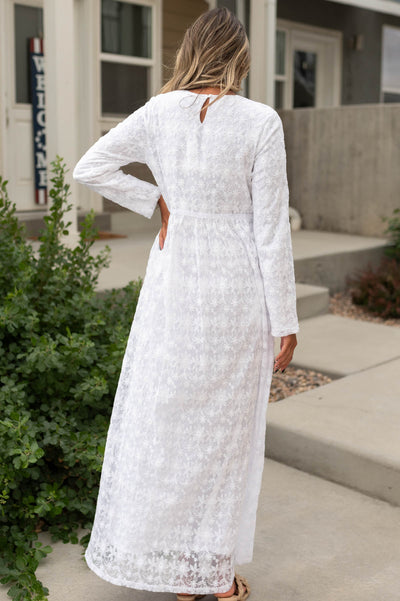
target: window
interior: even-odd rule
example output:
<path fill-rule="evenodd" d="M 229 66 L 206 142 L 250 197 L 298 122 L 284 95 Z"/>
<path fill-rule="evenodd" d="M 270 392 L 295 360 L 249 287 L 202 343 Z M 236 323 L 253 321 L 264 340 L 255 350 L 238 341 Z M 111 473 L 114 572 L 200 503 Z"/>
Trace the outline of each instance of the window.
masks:
<path fill-rule="evenodd" d="M 400 28 L 385 26 L 383 28 L 382 69 L 382 82 L 381 86 L 382 90 L 381 97 L 383 102 L 400 102 Z"/>
<path fill-rule="evenodd" d="M 15 99 L 16 103 L 31 103 L 30 71 L 29 52 L 29 38 L 34 37 L 38 37 L 43 38 L 43 9 L 39 7 L 28 6 L 15 4 L 14 9 L 15 45 Z"/>
<path fill-rule="evenodd" d="M 101 0 L 101 111 L 103 116 L 119 116 L 129 114 L 144 104 L 152 92 L 152 77 L 155 66 L 154 49 L 154 8 L 150 3 L 133 2 L 129 0 Z"/>

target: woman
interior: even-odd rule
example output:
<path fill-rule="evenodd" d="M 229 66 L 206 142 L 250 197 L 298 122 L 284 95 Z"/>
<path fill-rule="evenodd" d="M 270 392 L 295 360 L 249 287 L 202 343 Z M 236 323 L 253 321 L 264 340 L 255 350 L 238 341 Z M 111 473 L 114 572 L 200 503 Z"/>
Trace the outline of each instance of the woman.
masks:
<path fill-rule="evenodd" d="M 231 12 L 222 7 L 202 14 L 186 32 L 176 60 L 173 76 L 160 92 L 97 141 L 76 164 L 72 177 L 104 196 L 150 219 L 158 204 L 162 214 L 162 227 L 154 238 L 122 366 L 108 434 L 94 524 L 86 558 L 89 567 L 102 578 L 115 584 L 139 589 L 177 593 L 178 599 L 192 600 L 210 593 L 225 599 L 246 599 L 250 590 L 246 580 L 235 574 L 234 565 L 252 561 L 256 513 L 263 467 L 267 407 L 273 367 L 283 371 L 292 359 L 298 328 L 294 272 L 289 222 L 285 148 L 281 121 L 275 109 L 237 94 L 249 68 L 249 44 L 243 26 Z M 119 167 L 135 161 L 148 164 L 158 185 L 146 182 L 122 172 Z M 281 349 L 274 362 L 273 336 L 281 337 Z"/>

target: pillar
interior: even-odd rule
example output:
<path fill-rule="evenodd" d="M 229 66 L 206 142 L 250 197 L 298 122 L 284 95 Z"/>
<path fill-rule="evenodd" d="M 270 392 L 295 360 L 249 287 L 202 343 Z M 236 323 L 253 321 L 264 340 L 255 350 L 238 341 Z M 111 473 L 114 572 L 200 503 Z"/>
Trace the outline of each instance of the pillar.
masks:
<path fill-rule="evenodd" d="M 277 0 L 251 0 L 250 11 L 250 40 L 251 63 L 250 86 L 250 97 L 252 100 L 259 101 L 274 107 L 275 101 L 275 86 L 274 82 L 275 72 L 275 49 Z"/>
<path fill-rule="evenodd" d="M 50 162 L 54 160 L 57 154 L 61 156 L 69 170 L 66 176 L 66 183 L 70 184 L 70 190 L 71 194 L 68 199 L 72 205 L 72 209 L 66 216 L 67 220 L 72 222 L 66 242 L 74 247 L 78 239 L 77 218 L 77 184 L 72 177 L 73 168 L 76 162 L 76 148 L 78 131 L 77 112 L 77 76 L 75 69 L 76 36 L 74 15 L 75 5 L 75 0 L 44 0 L 44 45 L 45 67 L 46 113 L 46 131 L 48 179 L 50 188 L 51 167 Z"/>

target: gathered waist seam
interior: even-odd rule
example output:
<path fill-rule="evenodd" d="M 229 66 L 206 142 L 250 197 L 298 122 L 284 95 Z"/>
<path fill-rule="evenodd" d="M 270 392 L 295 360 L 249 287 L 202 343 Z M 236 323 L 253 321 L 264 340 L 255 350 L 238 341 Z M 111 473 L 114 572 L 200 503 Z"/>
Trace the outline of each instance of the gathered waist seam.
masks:
<path fill-rule="evenodd" d="M 180 209 L 175 209 L 170 212 L 170 216 L 174 214 L 179 215 L 184 215 L 200 217 L 232 217 L 245 216 L 249 217 L 253 216 L 253 212 L 202 212 L 192 211 Z"/>

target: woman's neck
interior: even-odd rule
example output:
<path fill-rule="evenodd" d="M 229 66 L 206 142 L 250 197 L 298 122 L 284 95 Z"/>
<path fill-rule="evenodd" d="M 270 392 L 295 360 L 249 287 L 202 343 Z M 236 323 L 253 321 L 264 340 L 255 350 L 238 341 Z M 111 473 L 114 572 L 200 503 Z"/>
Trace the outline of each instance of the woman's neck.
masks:
<path fill-rule="evenodd" d="M 191 89 L 190 91 L 197 93 L 202 93 L 219 94 L 221 91 L 221 89 L 217 87 L 202 87 L 204 88 L 199 88 Z M 228 94 L 237 94 L 231 90 L 226 93 Z"/>

